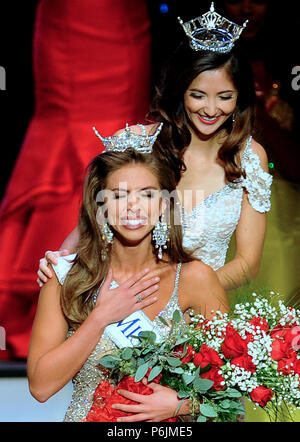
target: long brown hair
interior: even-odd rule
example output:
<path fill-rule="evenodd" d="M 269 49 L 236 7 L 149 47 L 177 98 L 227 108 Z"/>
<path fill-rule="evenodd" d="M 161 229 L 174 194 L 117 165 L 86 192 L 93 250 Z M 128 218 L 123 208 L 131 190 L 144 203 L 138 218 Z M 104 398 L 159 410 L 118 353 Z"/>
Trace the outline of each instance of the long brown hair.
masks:
<path fill-rule="evenodd" d="M 93 296 L 106 276 L 110 265 L 111 257 L 111 248 L 107 248 L 107 244 L 103 241 L 100 228 L 96 218 L 98 207 L 97 198 L 98 192 L 105 189 L 108 175 L 128 164 L 140 164 L 146 167 L 157 177 L 160 189 L 174 196 L 168 200 L 170 217 L 169 222 L 170 240 L 165 251 L 172 263 L 193 261 L 192 255 L 184 250 L 182 244 L 182 233 L 181 226 L 176 222 L 176 212 L 178 207 L 174 191 L 176 187 L 176 180 L 174 171 L 167 166 L 165 162 L 160 161 L 158 157 L 152 154 L 142 154 L 131 148 L 123 152 L 105 152 L 93 159 L 87 170 L 88 174 L 85 180 L 83 198 L 78 225 L 80 234 L 80 238 L 74 263 L 67 275 L 62 288 L 61 301 L 63 312 L 70 326 L 75 330 L 89 314 L 94 306 Z M 101 252 L 104 248 L 107 252 L 107 257 L 103 262 L 101 258 Z M 157 256 L 157 249 L 153 246 L 153 253 Z"/>
<path fill-rule="evenodd" d="M 163 72 L 160 82 L 156 89 L 149 115 L 164 123 L 162 130 L 157 139 L 156 146 L 159 155 L 169 156 L 174 163 L 174 157 L 182 171 L 186 169 L 182 159 L 185 150 L 191 141 L 191 135 L 187 123 L 187 117 L 184 107 L 184 94 L 193 80 L 202 72 L 225 67 L 238 92 L 237 104 L 234 115 L 235 121 L 234 126 L 230 117 L 221 128 L 225 128 L 228 134 L 218 153 L 218 157 L 224 167 L 226 180 L 230 182 L 241 177 L 243 173 L 240 165 L 238 153 L 248 137 L 254 131 L 255 114 L 254 110 L 255 96 L 254 82 L 252 70 L 248 62 L 240 52 L 238 48 L 234 48 L 230 53 L 225 54 L 207 51 L 196 51 L 190 48 L 187 42 L 183 42 L 168 61 L 167 66 Z"/>

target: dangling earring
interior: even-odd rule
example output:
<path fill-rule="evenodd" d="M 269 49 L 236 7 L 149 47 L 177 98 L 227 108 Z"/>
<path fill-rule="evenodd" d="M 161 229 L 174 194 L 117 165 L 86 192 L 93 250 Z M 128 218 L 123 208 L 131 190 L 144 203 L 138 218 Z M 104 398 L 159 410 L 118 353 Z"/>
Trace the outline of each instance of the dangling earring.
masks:
<path fill-rule="evenodd" d="M 104 244 L 104 249 L 101 250 L 101 258 L 103 262 L 107 257 L 108 248 L 108 244 L 112 244 L 113 242 L 113 233 L 110 228 L 108 224 L 106 222 L 103 224 L 99 224 L 100 229 L 102 237 L 102 239 L 105 245 Z"/>
<path fill-rule="evenodd" d="M 168 228 L 168 224 L 164 221 L 162 216 L 161 222 L 160 219 L 156 224 L 154 229 L 153 230 L 152 234 L 152 238 L 155 244 L 155 248 L 158 248 L 158 258 L 162 260 L 162 247 L 167 250 L 167 245 L 166 245 L 170 238 L 170 233 Z"/>
<path fill-rule="evenodd" d="M 232 129 L 234 126 L 236 121 L 235 118 L 235 110 L 232 115 Z"/>

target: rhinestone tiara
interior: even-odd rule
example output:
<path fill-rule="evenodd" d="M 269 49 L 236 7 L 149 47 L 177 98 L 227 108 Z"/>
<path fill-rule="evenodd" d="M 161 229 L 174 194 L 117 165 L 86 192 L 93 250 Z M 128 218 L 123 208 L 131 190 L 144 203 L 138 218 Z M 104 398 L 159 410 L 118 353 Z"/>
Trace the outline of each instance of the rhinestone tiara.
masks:
<path fill-rule="evenodd" d="M 179 16 L 178 19 L 190 41 L 190 47 L 197 51 L 204 50 L 223 53 L 229 52 L 233 47 L 235 42 L 240 36 L 249 21 L 247 19 L 242 26 L 238 25 L 226 19 L 226 18 L 215 12 L 214 7 L 214 2 L 211 3 L 210 11 L 209 11 L 201 16 L 184 23 Z"/>
<path fill-rule="evenodd" d="M 125 130 L 118 135 L 111 136 L 107 137 L 102 137 L 94 126 L 93 129 L 97 137 L 99 137 L 105 147 L 105 151 L 113 151 L 122 152 L 129 148 L 132 148 L 139 152 L 144 153 L 152 153 L 152 147 L 155 142 L 157 137 L 161 130 L 163 123 L 160 123 L 154 134 L 151 135 L 146 133 L 146 129 L 144 125 L 138 124 L 141 129 L 141 134 L 138 134 L 130 129 L 127 122 Z"/>

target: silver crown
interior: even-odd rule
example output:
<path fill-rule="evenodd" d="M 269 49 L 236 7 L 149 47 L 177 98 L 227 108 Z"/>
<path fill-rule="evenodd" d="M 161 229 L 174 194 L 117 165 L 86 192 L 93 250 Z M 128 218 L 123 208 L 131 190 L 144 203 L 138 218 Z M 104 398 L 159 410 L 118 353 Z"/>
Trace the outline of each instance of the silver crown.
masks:
<path fill-rule="evenodd" d="M 129 148 L 132 148 L 139 152 L 144 153 L 151 153 L 153 145 L 155 142 L 157 137 L 161 130 L 163 123 L 160 124 L 153 135 L 147 134 L 145 126 L 138 124 L 141 129 L 141 134 L 138 134 L 130 129 L 127 122 L 125 130 L 118 135 L 111 136 L 107 137 L 102 137 L 94 126 L 93 129 L 95 133 L 101 140 L 105 147 L 105 151 L 113 151 L 122 152 Z"/>
<path fill-rule="evenodd" d="M 211 3 L 210 11 L 200 16 L 185 23 L 184 23 L 179 16 L 178 19 L 190 41 L 191 48 L 197 51 L 204 50 L 223 53 L 229 52 L 233 47 L 235 42 L 240 36 L 249 21 L 247 19 L 242 26 L 235 24 L 214 11 L 214 2 Z"/>

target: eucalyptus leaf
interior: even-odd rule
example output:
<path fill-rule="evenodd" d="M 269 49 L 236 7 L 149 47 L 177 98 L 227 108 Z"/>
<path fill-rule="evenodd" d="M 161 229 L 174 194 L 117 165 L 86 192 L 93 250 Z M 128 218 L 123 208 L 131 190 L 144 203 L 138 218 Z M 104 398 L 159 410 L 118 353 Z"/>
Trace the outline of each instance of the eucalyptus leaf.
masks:
<path fill-rule="evenodd" d="M 213 386 L 214 382 L 208 379 L 206 379 L 196 378 L 193 384 L 195 388 L 203 393 L 206 392 Z"/>
<path fill-rule="evenodd" d="M 158 365 L 154 367 L 153 367 L 148 377 L 148 381 L 150 382 L 160 374 L 163 368 L 163 367 Z"/>
<path fill-rule="evenodd" d="M 179 399 L 183 399 L 189 397 L 190 395 L 190 391 L 186 390 L 180 390 L 177 395 Z"/>
<path fill-rule="evenodd" d="M 181 362 L 179 358 L 172 357 L 168 357 L 167 360 L 168 364 L 173 367 L 177 367 L 181 365 Z"/>
<path fill-rule="evenodd" d="M 206 422 L 207 420 L 205 416 L 199 415 L 199 417 L 198 417 L 196 422 Z"/>
<path fill-rule="evenodd" d="M 189 340 L 189 337 L 184 337 L 186 338 L 180 338 L 176 341 L 175 346 L 182 344 Z"/>
<path fill-rule="evenodd" d="M 122 352 L 122 355 L 121 355 L 124 360 L 130 360 L 133 354 L 133 349 L 129 347 L 125 348 Z"/>
<path fill-rule="evenodd" d="M 99 364 L 107 368 L 112 368 L 116 366 L 121 359 L 119 358 L 114 357 L 110 355 L 106 355 L 99 360 Z"/>
<path fill-rule="evenodd" d="M 182 377 L 182 379 L 185 385 L 189 385 L 192 381 L 193 383 L 193 381 L 195 377 L 194 375 L 183 374 Z"/>
<path fill-rule="evenodd" d="M 172 373 L 179 374 L 183 374 L 184 372 L 183 368 L 181 367 L 176 367 L 171 369 L 170 367 L 170 372 Z"/>
<path fill-rule="evenodd" d="M 212 418 L 217 417 L 217 414 L 213 407 L 207 404 L 201 404 L 200 407 L 200 411 L 204 416 Z"/>
<path fill-rule="evenodd" d="M 241 393 L 237 390 L 233 388 L 230 388 L 226 390 L 227 396 L 234 398 L 237 398 L 242 397 L 242 393 Z"/>
<path fill-rule="evenodd" d="M 147 373 L 149 366 L 149 364 L 147 363 L 145 363 L 140 366 L 139 366 L 135 375 L 135 377 L 134 381 L 137 382 L 141 381 L 145 376 Z"/>

